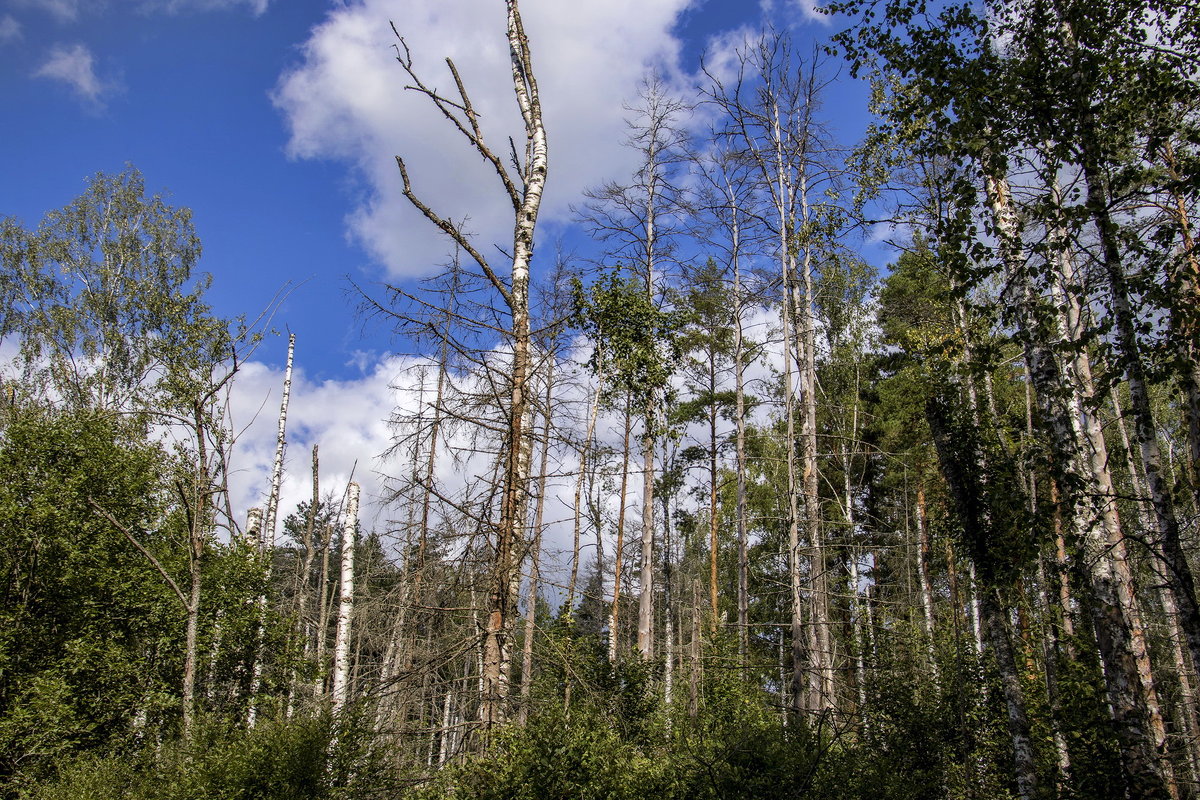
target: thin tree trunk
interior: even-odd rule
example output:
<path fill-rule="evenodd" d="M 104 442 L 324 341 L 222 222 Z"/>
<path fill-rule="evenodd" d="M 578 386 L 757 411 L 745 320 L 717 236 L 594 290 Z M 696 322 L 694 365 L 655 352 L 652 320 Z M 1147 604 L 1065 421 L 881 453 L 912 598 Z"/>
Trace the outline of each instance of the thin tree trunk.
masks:
<path fill-rule="evenodd" d="M 330 566 L 329 562 L 333 536 L 332 527 L 322 525 L 324 538 L 321 544 L 322 556 L 322 564 L 320 582 L 320 598 L 316 636 L 316 647 L 315 656 L 318 669 L 314 684 L 314 697 L 321 697 L 327 676 L 326 654 L 328 643 L 328 631 L 331 608 Z"/>
<path fill-rule="evenodd" d="M 193 532 L 189 541 L 189 594 L 186 609 L 187 614 L 183 687 L 183 734 L 185 740 L 190 740 L 193 729 L 198 646 L 198 629 L 202 584 L 202 563 L 204 543 L 204 537 Z M 197 509 L 197 519 L 203 512 Z"/>
<path fill-rule="evenodd" d="M 354 606 L 354 565 L 358 520 L 360 490 L 357 483 L 350 483 L 348 487 L 347 509 L 341 544 L 341 565 L 339 599 L 334 651 L 334 664 L 332 676 L 331 707 L 335 716 L 341 713 L 349 699 L 349 664 L 351 629 Z"/>
<path fill-rule="evenodd" d="M 664 646 L 663 650 L 664 670 L 664 706 L 667 710 L 667 724 L 669 729 L 671 722 L 671 708 L 673 701 L 675 657 L 674 595 L 673 551 L 670 509 L 668 505 L 669 493 L 662 493 L 664 538 L 663 548 L 664 554 L 663 579 L 664 603 Z M 667 464 L 667 457 L 664 452 L 663 463 Z"/>
<path fill-rule="evenodd" d="M 785 453 L 787 477 L 787 498 L 788 536 L 787 543 L 790 596 L 792 673 L 791 678 L 791 708 L 797 712 L 804 710 L 806 677 L 804 669 L 806 644 L 802 613 L 803 605 L 803 584 L 800 565 L 799 512 L 798 498 L 799 490 L 796 469 L 795 402 L 793 364 L 793 327 L 790 279 L 786 274 L 784 279 L 783 326 L 784 347 Z"/>
<path fill-rule="evenodd" d="M 530 690 L 532 686 L 532 660 L 538 590 L 540 553 L 542 544 L 545 497 L 550 448 L 551 412 L 553 397 L 554 357 L 551 353 L 546 379 L 543 414 L 542 447 L 538 479 L 538 493 L 533 524 L 534 536 L 532 547 L 528 594 L 524 627 L 520 691 L 519 724 L 524 725 L 528 719 Z"/>
<path fill-rule="evenodd" d="M 277 429 L 277 443 L 274 459 L 261 548 L 268 553 L 273 549 L 276 535 L 278 509 L 282 478 L 284 455 L 286 440 L 286 421 L 291 389 L 295 343 L 295 334 L 289 334 L 289 338 L 281 403 Z"/>
<path fill-rule="evenodd" d="M 995 589 L 983 588 L 980 606 L 984 623 L 1000 675 L 1007 708 L 1008 728 L 1013 747 L 1014 770 L 1019 796 L 1024 800 L 1036 800 L 1039 796 L 1038 780 L 1032 741 L 1031 727 L 1004 614 Z"/>
<path fill-rule="evenodd" d="M 655 420 L 653 413 L 647 412 L 645 422 L 646 429 L 642 440 L 643 456 L 643 480 L 640 583 L 637 646 L 641 659 L 648 661 L 653 659 L 654 585 L 654 516 L 655 440 L 653 431 Z"/>
<path fill-rule="evenodd" d="M 709 584 L 711 623 L 711 630 L 715 633 L 719 624 L 718 611 L 718 557 L 719 553 L 718 532 L 719 525 L 718 502 L 718 465 L 717 452 L 718 444 L 717 433 L 716 376 L 715 353 L 710 355 L 709 392 L 710 403 L 709 412 L 709 511 L 709 543 L 710 555 Z"/>
<path fill-rule="evenodd" d="M 810 676 L 811 708 L 823 713 L 836 709 L 833 663 L 833 645 L 830 627 L 830 604 L 829 575 L 820 503 L 817 429 L 815 303 L 812 268 L 812 247 L 805 245 L 803 249 L 801 280 L 798 287 L 801 291 L 797 312 L 797 319 L 801 336 L 800 391 L 802 403 L 801 430 L 803 465 L 804 518 L 808 542 L 811 549 L 810 569 L 813 651 L 809 654 L 813 669 Z M 801 170 L 799 192 L 802 222 L 807 225 L 809 219 L 807 173 Z"/>
<path fill-rule="evenodd" d="M 183 685 L 183 739 L 190 741 L 193 728 L 198 650 L 198 630 L 202 589 L 202 561 L 211 518 L 211 477 L 209 469 L 209 456 L 204 421 L 204 411 L 198 401 L 192 407 L 193 415 L 192 424 L 197 446 L 197 464 L 199 468 L 189 516 L 189 595 L 185 607 L 187 615 Z M 202 474 L 205 486 L 198 485 Z M 180 484 L 181 497 L 185 494 Z"/>
<path fill-rule="evenodd" d="M 258 622 L 249 695 L 249 706 L 247 714 L 247 728 L 254 728 L 257 720 L 258 698 L 263 672 L 263 652 L 267 604 L 266 587 L 269 583 L 272 571 L 277 523 L 277 515 L 282 477 L 284 453 L 286 441 L 286 419 L 290 397 L 295 345 L 295 335 L 290 333 L 281 403 L 277 429 L 277 444 L 273 463 L 270 487 L 264 522 L 260 534 L 258 545 L 262 560 L 264 592 L 260 595 L 258 603 Z"/>
<path fill-rule="evenodd" d="M 590 457 L 591 447 L 598 415 L 600 389 L 603 379 L 601 375 L 590 400 L 588 422 L 583 444 L 579 452 L 579 465 L 574 494 L 574 517 L 572 563 L 565 608 L 573 611 L 577 585 L 580 560 L 580 541 L 582 526 L 582 517 L 581 498 L 587 463 Z M 597 554 L 597 565 L 600 561 L 600 553 L 598 549 Z"/>
<path fill-rule="evenodd" d="M 302 641 L 303 654 L 307 657 L 312 650 L 312 638 L 310 634 L 310 624 L 307 618 L 311 591 L 311 574 L 316 552 L 314 538 L 316 519 L 319 506 L 319 452 L 318 445 L 314 444 L 312 450 L 312 496 L 306 517 L 302 545 L 305 552 L 297 589 L 297 617 L 295 623 L 295 633 Z M 298 691 L 299 675 L 297 670 L 293 669 L 288 698 L 289 715 L 296 695 Z"/>
<path fill-rule="evenodd" d="M 746 474 L 746 408 L 744 382 L 745 354 L 742 313 L 742 296 L 738 243 L 737 210 L 734 206 L 734 302 L 735 342 L 734 352 L 735 398 L 737 506 L 736 510 L 738 553 L 737 570 L 737 614 L 739 662 L 744 680 L 746 675 L 749 646 L 749 591 L 748 522 Z"/>
<path fill-rule="evenodd" d="M 442 715 L 442 729 L 439 746 L 437 764 L 439 768 L 445 765 L 449 754 L 449 746 L 452 733 L 450 726 L 451 721 L 452 699 L 452 683 L 447 689 L 444 696 Z"/>
<path fill-rule="evenodd" d="M 488 727 L 505 722 L 508 691 L 506 672 L 508 644 L 505 633 L 509 624 L 511 598 L 509 590 L 513 545 L 525 520 L 524 514 L 528 483 L 528 465 L 522 456 L 529 433 L 524 427 L 526 415 L 530 342 L 529 299 L 529 272 L 533 251 L 535 226 L 547 174 L 548 152 L 539 94 L 527 39 L 516 0 L 507 0 L 507 34 L 511 58 L 514 90 L 524 123 L 526 136 L 525 161 L 522 172 L 523 191 L 519 198 L 513 192 L 514 206 L 516 211 L 510 289 L 513 359 L 504 486 L 493 568 L 484 651 L 484 691 L 480 709 L 482 722 Z"/>
<path fill-rule="evenodd" d="M 934 606 L 930 570 L 930 558 L 931 546 L 924 483 L 918 483 L 916 500 L 918 537 L 918 572 L 922 602 L 927 654 L 931 667 L 936 675 Z"/>
<path fill-rule="evenodd" d="M 609 624 L 608 655 L 610 663 L 616 664 L 618 652 L 618 631 L 624 539 L 626 501 L 629 466 L 629 444 L 632 416 L 629 401 L 627 397 L 624 418 L 621 480 L 618 501 L 617 534 L 614 557 L 614 582 Z"/>

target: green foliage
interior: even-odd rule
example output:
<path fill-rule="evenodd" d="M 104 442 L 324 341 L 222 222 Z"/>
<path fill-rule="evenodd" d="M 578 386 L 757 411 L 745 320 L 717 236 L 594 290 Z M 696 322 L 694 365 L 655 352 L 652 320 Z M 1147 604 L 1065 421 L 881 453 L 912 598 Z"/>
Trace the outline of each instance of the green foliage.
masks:
<path fill-rule="evenodd" d="M 163 376 L 178 375 L 203 364 L 225 359 L 230 339 L 224 323 L 213 319 L 201 299 L 210 279 L 192 279 L 201 248 L 187 209 L 168 206 L 161 196 L 146 197 L 143 176 L 131 167 L 119 175 L 96 174 L 84 194 L 63 209 L 49 212 L 35 231 L 27 230 L 11 217 L 0 220 L 0 300 L 4 301 L 0 337 L 15 334 L 22 350 L 25 389 L 56 397 L 74 408 L 142 408 Z"/>
<path fill-rule="evenodd" d="M 212 719 L 199 726 L 191 746 L 178 741 L 165 744 L 156 756 L 153 750 L 93 752 L 62 762 L 54 777 L 19 794 L 20 800 L 119 800 L 320 800 L 354 796 L 359 792 L 379 789 L 381 772 L 353 758 L 360 742 L 353 731 L 342 730 L 336 741 L 329 717 L 300 717 L 289 720 L 265 720 L 249 731 L 232 728 Z"/>
<path fill-rule="evenodd" d="M 33 773 L 74 749 L 99 745 L 130 735 L 135 709 L 150 710 L 173 681 L 180 662 L 174 644 L 182 630 L 183 608 L 153 566 L 92 506 L 93 501 L 130 528 L 143 544 L 170 562 L 162 515 L 159 477 L 165 458 L 157 448 L 138 442 L 117 420 L 92 413 L 62 414 L 32 410 L 20 414 L 7 426 L 0 450 L 0 533 L 7 545 L 0 552 L 0 631 L 0 771 Z"/>
<path fill-rule="evenodd" d="M 619 271 L 615 271 L 586 288 L 576 280 L 572 289 L 574 312 L 572 324 L 589 335 L 596 346 L 588 364 L 604 381 L 603 390 L 607 398 L 626 394 L 635 408 L 647 408 L 666 387 L 679 355 L 674 333 L 679 323 L 675 315 L 658 307 L 648 294 L 645 283 L 638 278 L 622 276 Z"/>

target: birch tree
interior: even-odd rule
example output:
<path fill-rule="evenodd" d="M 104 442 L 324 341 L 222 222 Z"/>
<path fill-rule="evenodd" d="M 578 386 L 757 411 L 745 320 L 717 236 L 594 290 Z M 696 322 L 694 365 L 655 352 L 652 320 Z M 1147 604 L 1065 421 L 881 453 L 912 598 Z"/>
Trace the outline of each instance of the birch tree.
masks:
<path fill-rule="evenodd" d="M 349 483 L 347 490 L 347 500 L 341 544 L 341 561 L 339 587 L 339 600 L 337 616 L 332 676 L 331 705 L 334 715 L 341 714 L 349 699 L 351 630 L 355 600 L 355 554 L 357 535 L 360 490 L 358 483 Z"/>
<path fill-rule="evenodd" d="M 508 41 L 514 93 L 524 126 L 524 159 L 515 159 L 512 167 L 489 145 L 464 83 L 452 61 L 447 60 L 459 97 L 449 100 L 424 83 L 415 70 L 409 48 L 397 30 L 398 61 L 412 83 L 407 87 L 424 95 L 495 171 L 514 213 L 514 231 L 511 246 L 511 269 L 506 280 L 452 221 L 424 202 L 411 182 L 403 157 L 396 157 L 406 199 L 468 255 L 508 308 L 509 324 L 506 337 L 512 349 L 512 364 L 506 413 L 507 425 L 499 519 L 496 524 L 484 640 L 483 697 L 480 707 L 480 721 L 487 727 L 503 723 L 507 717 L 509 644 L 507 636 L 515 603 L 511 595 L 514 546 L 524 528 L 529 476 L 527 462 L 521 458 L 531 433 L 526 429 L 530 353 L 529 288 L 535 229 L 548 169 L 547 137 L 542 119 L 542 107 L 529 44 L 516 0 L 506 0 Z"/>

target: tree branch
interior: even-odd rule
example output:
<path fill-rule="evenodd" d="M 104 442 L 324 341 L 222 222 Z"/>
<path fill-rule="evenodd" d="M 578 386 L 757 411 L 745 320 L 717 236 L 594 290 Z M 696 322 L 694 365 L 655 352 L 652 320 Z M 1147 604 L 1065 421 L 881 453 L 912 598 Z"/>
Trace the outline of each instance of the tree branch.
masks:
<path fill-rule="evenodd" d="M 88 501 L 96 511 L 118 530 L 144 555 L 157 570 L 176 594 L 187 612 L 193 612 L 191 604 L 176 582 L 155 556 L 136 539 L 128 529 L 116 520 L 114 516 L 96 502 L 90 495 Z"/>

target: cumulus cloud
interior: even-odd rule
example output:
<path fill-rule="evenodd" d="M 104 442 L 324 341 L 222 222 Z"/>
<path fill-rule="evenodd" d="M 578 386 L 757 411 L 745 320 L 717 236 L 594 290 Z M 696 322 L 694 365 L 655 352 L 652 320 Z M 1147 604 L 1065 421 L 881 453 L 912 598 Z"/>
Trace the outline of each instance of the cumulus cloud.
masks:
<path fill-rule="evenodd" d="M 101 80 L 96 73 L 94 56 L 88 47 L 82 44 L 56 45 L 52 47 L 45 62 L 33 73 L 35 77 L 41 77 L 65 83 L 79 98 L 89 105 L 97 108 L 102 106 L 103 95 L 112 88 L 111 84 Z"/>
<path fill-rule="evenodd" d="M 398 481 L 414 472 L 412 453 L 405 447 L 392 448 L 398 431 L 388 421 L 429 407 L 437 369 L 425 359 L 393 355 L 378 361 L 370 372 L 357 379 L 311 382 L 300 367 L 294 370 L 288 417 L 288 439 L 277 532 L 281 535 L 283 519 L 311 497 L 311 448 L 319 444 L 321 492 L 341 497 L 351 477 L 363 487 L 363 528 L 385 534 L 385 542 L 396 542 L 389 532 L 401 529 L 411 513 L 403 504 L 388 502 Z M 276 444 L 277 422 L 283 379 L 282 368 L 249 361 L 236 378 L 230 398 L 230 423 L 236 434 L 230 479 L 231 503 L 243 526 L 249 508 L 265 507 Z M 443 424 L 434 479 L 442 497 L 461 498 L 468 492 L 486 495 L 485 484 L 493 478 L 493 444 L 475 438 L 481 431 L 472 424 Z M 572 534 L 576 458 L 572 449 L 560 445 L 550 459 L 545 518 L 546 573 L 567 570 Z M 555 423 L 562 426 L 575 416 L 581 432 L 590 395 L 582 383 L 567 381 L 557 388 Z M 607 443 L 620 442 L 619 424 L 614 420 L 602 420 L 596 435 Z M 459 375 L 455 381 L 463 390 L 480 389 L 481 380 Z M 616 499 L 608 496 L 600 503 L 615 514 Z M 636 508 L 635 488 L 631 482 L 629 514 Z M 509 356 L 499 351 L 493 357 L 505 360 Z M 424 467 L 426 449 L 419 458 Z"/>
<path fill-rule="evenodd" d="M 803 20 L 812 22 L 816 22 L 822 25 L 829 25 L 831 21 L 831 17 L 823 13 L 819 10 L 823 3 L 819 3 L 814 0 L 791 0 L 790 6 L 799 11 Z"/>
<path fill-rule="evenodd" d="M 370 371 L 358 378 L 312 382 L 299 365 L 294 371 L 288 411 L 286 463 L 280 503 L 280 530 L 283 518 L 311 496 L 311 448 L 318 444 L 322 487 L 340 494 L 351 479 L 363 486 L 363 525 L 386 529 L 389 515 L 401 514 L 387 504 L 397 479 L 412 473 L 411 454 L 402 447 L 389 454 L 398 433 L 390 421 L 416 412 L 430 403 L 436 370 L 427 360 L 410 356 L 389 356 L 376 361 Z M 265 507 L 277 440 L 277 425 L 284 369 L 250 361 L 242 367 L 231 392 L 229 423 L 236 436 L 230 487 L 232 504 L 243 517 L 250 507 Z M 452 497 L 492 466 L 485 451 L 472 455 L 471 425 L 443 428 L 442 455 L 454 451 L 464 456 L 458 459 L 440 458 L 435 476 L 443 494 Z"/>
<path fill-rule="evenodd" d="M 18 0 L 18 5 L 43 11 L 51 15 L 61 22 L 70 22 L 75 20 L 79 15 L 83 0 Z"/>
<path fill-rule="evenodd" d="M 254 16 L 261 16 L 267 9 L 271 0 L 145 0 L 142 5 L 143 10 L 155 12 L 176 13 L 191 11 L 210 11 L 240 8 L 247 8 Z"/>
<path fill-rule="evenodd" d="M 508 151 L 508 136 L 523 142 L 512 90 L 503 5 L 487 0 L 446 3 L 435 0 L 415 0 L 400 10 L 392 0 L 353 0 L 330 12 L 302 48 L 302 62 L 281 77 L 273 98 L 290 128 L 288 151 L 296 158 L 333 158 L 351 163 L 362 182 L 362 200 L 347 219 L 350 234 L 395 276 L 421 275 L 443 261 L 448 245 L 404 200 L 394 156 L 404 156 L 416 191 L 440 214 L 458 220 L 469 217 L 468 228 L 478 233 L 478 247 L 488 254 L 511 238 L 511 206 L 507 206 L 495 175 L 422 96 L 404 90 L 405 76 L 393 57 L 396 41 L 388 23 L 392 20 L 411 47 L 416 68 L 429 86 L 452 95 L 454 86 L 443 59 L 452 58 L 465 81 L 492 148 L 501 153 Z M 624 103 L 635 97 L 640 79 L 652 67 L 669 76 L 675 73 L 680 44 L 671 31 L 690 0 L 528 0 L 522 7 L 543 102 L 550 147 L 550 176 L 542 210 L 542 223 L 564 222 L 583 189 L 631 171 L 635 155 L 622 145 L 627 135 Z"/>
<path fill-rule="evenodd" d="M 373 524 L 384 495 L 383 464 L 377 459 L 390 444 L 391 434 L 387 421 L 396 407 L 410 401 L 407 390 L 396 386 L 411 365 L 406 359 L 392 358 L 379 361 L 370 372 L 357 380 L 310 382 L 302 369 L 295 369 L 289 406 L 287 460 L 280 502 L 280 521 L 301 502 L 311 499 L 311 469 L 308 462 L 313 444 L 318 444 L 323 487 L 342 492 L 352 476 L 364 489 L 364 523 Z M 229 421 L 237 435 L 230 486 L 234 507 L 242 516 L 248 508 L 265 506 L 276 445 L 277 423 L 284 371 L 255 361 L 245 364 L 233 387 Z"/>
<path fill-rule="evenodd" d="M 22 37 L 22 31 L 20 23 L 10 15 L 5 15 L 0 18 L 0 43 L 4 43 L 17 40 Z"/>

